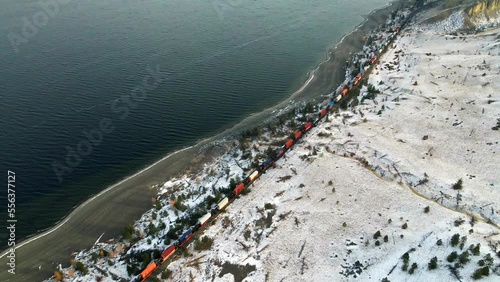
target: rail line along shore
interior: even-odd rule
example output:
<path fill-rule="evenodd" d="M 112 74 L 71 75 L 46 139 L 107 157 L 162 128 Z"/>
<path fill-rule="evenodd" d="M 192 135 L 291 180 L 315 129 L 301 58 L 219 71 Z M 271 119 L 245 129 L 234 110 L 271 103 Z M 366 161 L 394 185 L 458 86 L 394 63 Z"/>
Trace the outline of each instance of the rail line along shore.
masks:
<path fill-rule="evenodd" d="M 21 258 L 27 252 L 55 247 L 55 251 L 46 252 L 42 259 L 20 259 L 15 279 L 44 279 L 52 275 L 51 281 L 69 278 L 79 281 L 144 281 L 148 279 L 239 281 L 279 281 L 284 277 L 300 280 L 307 276 L 317 281 L 353 278 L 411 280 L 408 276 L 416 272 L 420 277 L 445 279 L 477 276 L 494 282 L 500 270 L 495 256 L 500 255 L 498 232 L 498 177 L 490 174 L 498 168 L 491 156 L 499 151 L 498 144 L 487 120 L 499 118 L 495 78 L 500 65 L 496 43 L 497 29 L 471 35 L 452 35 L 442 32 L 434 17 L 440 13 L 435 0 L 405 6 L 395 3 L 386 10 L 372 13 L 365 22 L 331 50 L 326 60 L 310 73 L 305 84 L 286 101 L 262 113 L 252 116 L 232 129 L 172 156 L 176 162 L 162 164 L 167 158 L 99 195 L 76 210 L 57 227 L 20 245 Z M 104 210 L 110 214 L 82 219 L 90 213 L 84 211 L 144 180 L 142 190 L 121 194 L 124 204 L 140 192 L 140 197 L 130 213 L 143 217 L 123 230 L 125 219 L 119 221 L 103 234 L 101 228 L 86 229 L 96 222 L 107 223 L 113 215 L 112 206 Z M 449 158 L 460 166 L 453 167 L 442 149 L 445 142 L 436 130 L 443 126 L 427 119 L 452 117 L 443 113 L 445 107 L 456 110 L 452 127 L 446 132 L 453 143 L 469 129 L 468 163 Z M 482 50 L 484 64 L 471 61 L 465 74 L 452 65 L 451 42 L 463 38 L 471 43 L 456 47 L 465 54 L 474 48 Z M 459 87 L 468 84 L 482 86 L 474 100 L 459 95 L 447 98 L 441 84 L 461 94 Z M 64 237 L 62 247 L 52 245 L 56 237 L 72 234 L 84 230 L 77 245 Z M 423 270 L 431 252 L 436 253 L 437 271 L 428 273 Z M 459 265 L 447 264 L 445 253 L 451 252 L 459 249 Z M 433 60 L 444 62 L 446 71 L 452 70 L 459 73 L 451 84 L 448 72 L 438 70 Z M 415 137 L 414 127 L 427 128 L 422 124 L 431 124 L 425 137 Z M 467 127 L 468 118 L 484 125 Z M 477 273 L 467 261 L 481 265 Z M 451 41 L 443 50 L 436 46 L 445 43 L 439 40 Z M 473 182 L 480 190 L 464 189 Z M 435 241 L 445 241 L 444 247 L 437 249 Z M 463 107 L 470 116 L 466 117 L 459 112 Z M 454 244 L 454 234 L 459 234 L 459 242 Z M 480 147 L 472 143 L 483 142 L 488 144 Z M 415 211 L 422 209 L 425 215 L 417 215 Z M 456 153 L 460 146 L 449 146 Z M 433 72 L 424 76 L 426 67 Z M 478 154 L 485 163 L 477 163 Z M 253 126 L 264 119 L 263 126 Z M 430 217 L 423 223 L 419 217 Z M 70 251 L 86 249 L 69 255 Z M 455 22 L 445 22 L 447 28 Z M 484 42 L 474 41 L 479 36 Z"/>
<path fill-rule="evenodd" d="M 314 127 L 318 125 L 337 104 L 347 101 L 347 96 L 354 95 L 351 91 L 360 83 L 363 76 L 376 62 L 379 57 L 391 43 L 417 7 L 412 5 L 411 8 L 396 9 L 389 15 L 383 28 L 377 31 L 379 37 L 364 45 L 362 51 L 351 57 L 340 86 L 330 87 L 325 96 L 330 98 L 323 106 L 322 103 L 308 104 L 302 112 L 291 111 L 288 115 L 281 115 L 278 119 L 285 119 L 275 124 L 271 124 L 265 129 L 254 129 L 245 133 L 238 146 L 234 146 L 217 162 L 218 170 L 223 170 L 227 176 L 220 175 L 221 171 L 206 170 L 210 166 L 205 166 L 205 172 L 194 181 L 186 176 L 178 182 L 170 181 L 164 184 L 157 200 L 156 211 L 150 211 L 135 226 L 131 226 L 124 236 L 131 244 L 118 243 L 119 249 L 125 253 L 122 271 L 108 274 L 114 279 L 131 275 L 138 281 L 147 279 L 158 267 L 184 248 L 190 242 L 194 235 L 200 233 L 207 223 L 212 222 L 232 202 L 260 177 L 265 172 L 275 166 L 277 161 L 286 156 L 286 152 Z M 220 160 L 230 157 L 234 165 L 222 168 Z M 113 247 L 98 250 L 101 254 L 110 252 L 115 256 L 118 250 Z M 265 140 L 270 146 L 264 152 L 262 142 L 255 142 L 262 137 L 269 140 Z M 286 131 L 297 128 L 290 138 L 286 139 Z M 144 249 L 143 239 L 155 249 Z M 160 221 L 145 225 L 150 217 Z M 315 77 L 313 73 L 306 83 L 313 82 Z M 150 238 L 144 234 L 159 233 Z M 142 268 L 140 274 L 135 276 L 136 270 Z M 245 137 L 250 137 L 251 141 L 244 141 Z M 300 127 L 296 122 L 305 122 Z M 181 232 L 185 226 L 190 227 L 185 231 Z M 283 138 L 282 146 L 277 146 Z M 318 108 L 319 114 L 313 114 Z M 174 240 L 171 245 L 164 245 Z M 170 202 L 171 206 L 163 204 Z M 127 274 L 122 273 L 126 268 Z M 66 275 L 61 272 L 57 275 Z M 321 66 L 315 70 L 321 70 Z M 83 267 L 80 263 L 79 268 Z"/>
<path fill-rule="evenodd" d="M 362 48 L 362 37 L 375 27 L 384 22 L 387 15 L 400 7 L 398 3 L 394 3 L 389 6 L 372 12 L 364 23 L 348 34 L 330 51 L 326 61 L 320 64 L 314 73 L 314 77 L 309 76 L 303 80 L 311 79 L 305 88 L 302 87 L 287 100 L 262 112 L 252 115 L 234 127 L 218 135 L 200 142 L 194 146 L 176 152 L 162 159 L 149 167 L 112 186 L 78 206 L 65 218 L 58 222 L 55 226 L 16 243 L 17 264 L 15 277 L 0 273 L 0 278 L 16 281 L 36 280 L 53 274 L 53 269 L 60 264 L 65 266 L 70 264 L 70 254 L 76 250 L 80 250 L 92 246 L 99 237 L 102 242 L 119 237 L 124 227 L 134 218 L 140 218 L 151 206 L 151 197 L 155 197 L 155 191 L 151 190 L 151 186 L 163 184 L 171 177 L 183 175 L 186 171 L 191 172 L 199 171 L 204 164 L 212 162 L 226 152 L 236 136 L 257 124 L 268 122 L 291 108 L 296 106 L 298 102 L 304 99 L 316 98 L 326 94 L 344 80 L 344 73 L 342 69 L 350 52 Z M 6 262 L 7 249 L 0 255 L 0 262 Z M 31 253 L 40 253 L 35 259 Z M 126 210 L 118 208 L 123 206 L 128 206 Z"/>

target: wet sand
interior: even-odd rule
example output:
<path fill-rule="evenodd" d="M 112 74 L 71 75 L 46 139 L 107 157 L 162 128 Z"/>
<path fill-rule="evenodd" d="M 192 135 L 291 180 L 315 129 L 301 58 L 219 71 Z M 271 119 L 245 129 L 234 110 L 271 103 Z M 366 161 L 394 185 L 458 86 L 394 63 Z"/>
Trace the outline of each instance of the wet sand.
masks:
<path fill-rule="evenodd" d="M 92 197 L 74 210 L 64 219 L 54 227 L 42 233 L 27 239 L 17 244 L 16 255 L 16 274 L 12 275 L 5 270 L 0 273 L 0 281 L 40 281 L 51 276 L 58 263 L 64 266 L 69 266 L 71 253 L 87 248 L 95 243 L 98 238 L 103 234 L 101 241 L 105 241 L 118 236 L 126 225 L 141 217 L 141 215 L 152 207 L 152 198 L 156 193 L 149 188 L 153 185 L 163 183 L 171 177 L 188 169 L 192 171 L 221 153 L 230 142 L 224 142 L 225 137 L 236 134 L 269 118 L 275 110 L 282 109 L 292 101 L 317 99 L 335 89 L 344 79 L 344 63 L 349 57 L 349 53 L 358 51 L 362 47 L 364 35 L 371 30 L 384 22 L 387 15 L 397 8 L 399 4 L 394 4 L 390 6 L 373 12 L 367 16 L 367 20 L 354 31 L 349 34 L 338 44 L 328 52 L 327 60 L 319 65 L 317 69 L 311 72 L 301 80 L 307 83 L 287 99 L 277 105 L 257 114 L 252 115 L 233 127 L 212 138 L 205 140 L 190 148 L 179 151 L 166 157 L 144 170 L 108 188 L 96 196 Z M 0 264 L 6 266 L 7 260 L 6 251 L 3 251 L 0 258 Z"/>

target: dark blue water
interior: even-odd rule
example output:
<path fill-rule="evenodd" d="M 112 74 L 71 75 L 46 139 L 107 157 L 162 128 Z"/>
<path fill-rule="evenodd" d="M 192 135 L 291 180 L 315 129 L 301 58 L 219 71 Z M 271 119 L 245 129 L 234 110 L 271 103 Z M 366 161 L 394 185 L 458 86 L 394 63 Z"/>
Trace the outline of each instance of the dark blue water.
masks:
<path fill-rule="evenodd" d="M 228 128 L 253 113 L 258 112 L 287 98 L 305 79 L 305 74 L 323 59 L 328 48 L 363 20 L 362 15 L 387 4 L 387 0 L 318 0 L 314 1 L 292 0 L 189 0 L 65 0 L 48 10 L 52 14 L 44 20 L 38 0 L 5 0 L 0 3 L 0 157 L 2 170 L 16 172 L 17 238 L 22 238 L 52 225 L 85 199 L 169 153 Z M 0 221 L 4 224 L 6 217 L 6 192 L 0 192 L 2 210 Z M 151 75 L 149 69 L 157 70 L 155 76 L 146 80 L 149 89 L 145 94 L 137 88 L 144 89 L 143 80 Z M 94 144 L 90 143 L 83 132 L 94 130 Z M 6 235 L 1 227 L 0 242 L 4 247 Z M 78 157 L 66 157 L 71 151 L 80 152 Z"/>

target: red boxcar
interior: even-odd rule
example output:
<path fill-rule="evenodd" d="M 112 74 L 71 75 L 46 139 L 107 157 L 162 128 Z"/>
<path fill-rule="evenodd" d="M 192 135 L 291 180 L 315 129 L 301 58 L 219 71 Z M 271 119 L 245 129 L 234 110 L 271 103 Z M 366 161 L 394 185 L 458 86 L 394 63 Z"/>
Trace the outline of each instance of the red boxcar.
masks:
<path fill-rule="evenodd" d="M 302 132 L 301 131 L 297 131 L 294 136 L 296 140 L 300 138 L 302 136 Z"/>
<path fill-rule="evenodd" d="M 288 149 L 292 146 L 294 141 L 293 139 L 289 139 L 285 144 L 285 148 Z"/>
<path fill-rule="evenodd" d="M 162 263 L 164 262 L 174 254 L 175 250 L 175 246 L 171 246 L 169 247 L 161 254 L 162 262 Z"/>
<path fill-rule="evenodd" d="M 370 62 L 370 64 L 372 64 L 377 60 L 377 56 L 374 56 Z"/>
<path fill-rule="evenodd" d="M 140 274 L 142 279 L 144 280 L 150 276 L 158 266 L 155 262 L 151 262 Z"/>
<path fill-rule="evenodd" d="M 325 109 L 323 109 L 320 114 L 320 117 L 324 117 L 326 114 L 327 110 Z"/>
<path fill-rule="evenodd" d="M 239 195 L 241 192 L 245 187 L 243 183 L 240 183 L 234 190 L 235 195 Z"/>
<path fill-rule="evenodd" d="M 308 129 L 309 131 L 312 126 L 312 122 L 310 122 L 306 124 L 305 126 L 305 130 L 307 133 Z"/>

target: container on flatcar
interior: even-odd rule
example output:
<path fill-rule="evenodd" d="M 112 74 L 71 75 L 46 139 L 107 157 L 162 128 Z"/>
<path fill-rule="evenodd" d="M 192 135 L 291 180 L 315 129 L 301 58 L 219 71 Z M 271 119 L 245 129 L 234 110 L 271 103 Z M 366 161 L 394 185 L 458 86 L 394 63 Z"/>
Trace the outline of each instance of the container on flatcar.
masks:
<path fill-rule="evenodd" d="M 335 103 L 336 102 L 332 101 L 328 104 L 328 108 L 331 109 Z"/>
<path fill-rule="evenodd" d="M 335 99 L 336 102 L 339 102 L 342 98 L 342 94 L 339 94 Z"/>
<path fill-rule="evenodd" d="M 284 153 L 284 147 L 279 147 L 281 148 L 277 149 L 276 154 L 275 160 L 276 158 L 276 160 L 280 158 Z"/>
<path fill-rule="evenodd" d="M 178 240 L 177 243 L 178 241 L 179 246 L 181 246 L 189 240 L 193 235 L 192 230 L 190 229 L 188 230 L 183 234 L 181 236 Z"/>
<path fill-rule="evenodd" d="M 262 169 L 265 170 L 266 170 L 271 166 L 273 158 L 270 158 L 266 160 L 262 165 Z"/>

